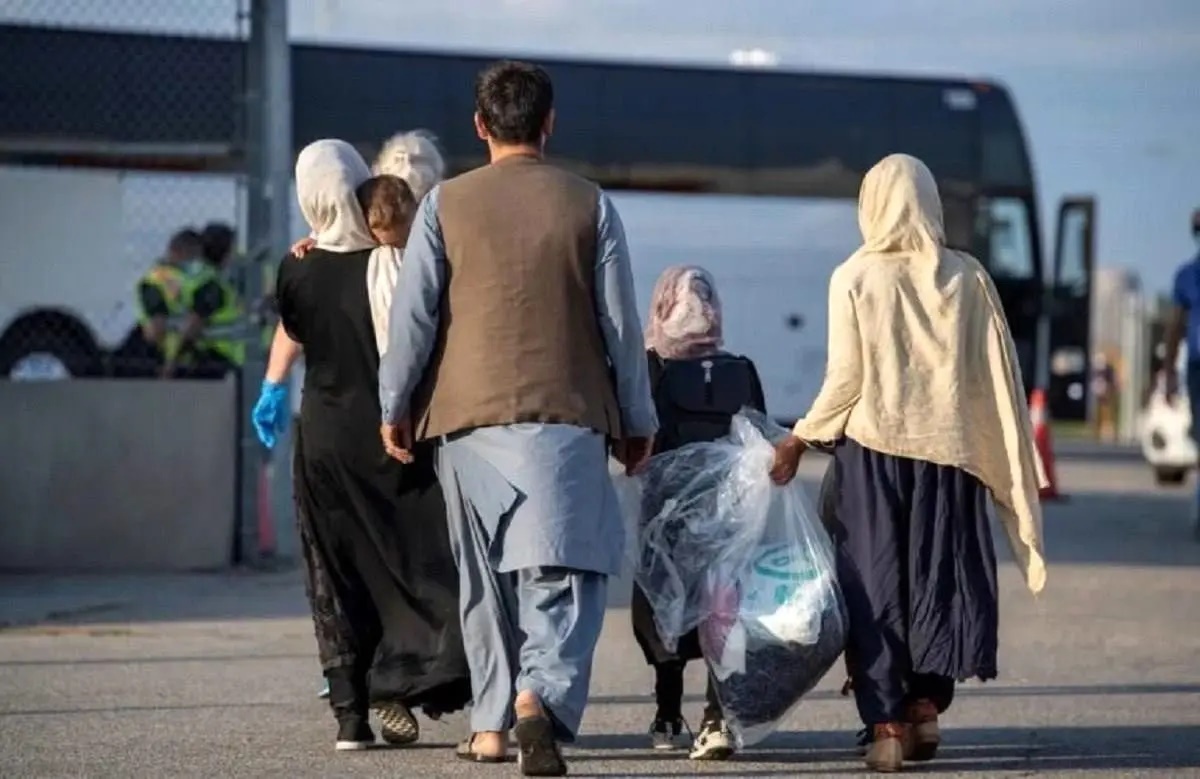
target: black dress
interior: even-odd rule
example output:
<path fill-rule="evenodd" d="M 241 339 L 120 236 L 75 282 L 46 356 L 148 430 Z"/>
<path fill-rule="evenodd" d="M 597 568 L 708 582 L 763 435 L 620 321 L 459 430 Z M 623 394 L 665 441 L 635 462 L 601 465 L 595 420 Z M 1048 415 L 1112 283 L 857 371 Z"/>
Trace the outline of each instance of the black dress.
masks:
<path fill-rule="evenodd" d="M 975 678 L 986 681 L 997 677 L 998 613 L 996 561 L 987 509 L 988 491 L 978 479 L 959 468 L 884 454 L 846 438 L 836 445 L 836 512 L 831 525 L 837 551 L 838 577 L 849 615 L 848 663 L 860 716 L 866 725 L 902 721 L 907 704 L 926 698 L 944 712 L 952 703 L 956 680 Z"/>
<path fill-rule="evenodd" d="M 306 368 L 302 406 L 296 437 L 293 470 L 296 506 L 305 561 L 307 591 L 311 603 L 320 658 L 331 686 L 331 701 L 337 714 L 364 714 L 369 703 L 400 702 L 436 715 L 461 709 L 470 701 L 470 686 L 458 611 L 458 578 L 450 548 L 443 500 L 434 471 L 432 450 L 418 448 L 414 464 L 404 466 L 385 455 L 379 435 L 378 362 L 366 285 L 368 251 L 343 254 L 314 250 L 300 260 L 289 256 L 280 266 L 276 291 L 279 315 L 287 333 L 304 347 Z"/>

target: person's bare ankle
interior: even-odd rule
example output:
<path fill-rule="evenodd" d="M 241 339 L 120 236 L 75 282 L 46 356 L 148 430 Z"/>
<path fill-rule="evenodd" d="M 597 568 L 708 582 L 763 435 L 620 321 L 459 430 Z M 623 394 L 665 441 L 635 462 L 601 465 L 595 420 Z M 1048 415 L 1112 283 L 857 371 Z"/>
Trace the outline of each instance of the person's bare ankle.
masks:
<path fill-rule="evenodd" d="M 514 710 L 518 720 L 543 716 L 544 712 L 540 699 L 536 694 L 530 691 L 521 691 L 516 697 L 514 704 Z"/>
<path fill-rule="evenodd" d="M 488 756 L 503 756 L 507 753 L 508 743 L 507 731 L 480 731 L 473 736 L 472 749 L 475 753 Z"/>

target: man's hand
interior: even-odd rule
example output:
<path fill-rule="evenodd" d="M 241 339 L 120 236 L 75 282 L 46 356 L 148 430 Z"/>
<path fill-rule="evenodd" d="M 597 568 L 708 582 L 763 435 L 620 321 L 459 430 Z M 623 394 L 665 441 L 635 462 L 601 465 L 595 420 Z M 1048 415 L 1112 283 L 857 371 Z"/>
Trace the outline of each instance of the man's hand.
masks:
<path fill-rule="evenodd" d="M 383 424 L 380 428 L 381 439 L 386 453 L 391 457 L 404 464 L 410 464 L 415 460 L 412 452 L 413 442 L 412 422 L 408 417 L 404 417 L 396 424 Z"/>
<path fill-rule="evenodd" d="M 316 240 L 310 237 L 306 237 L 297 241 L 290 249 L 291 254 L 298 258 L 303 258 L 307 252 L 316 246 Z"/>
<path fill-rule="evenodd" d="M 614 448 L 614 456 L 624 465 L 627 476 L 633 476 L 641 470 L 650 456 L 653 448 L 653 437 L 631 437 L 616 441 Z"/>
<path fill-rule="evenodd" d="M 775 446 L 775 455 L 773 464 L 769 471 L 770 477 L 774 483 L 781 486 L 789 484 L 795 477 L 802 456 L 808 447 L 806 443 L 793 435 L 789 435 L 782 441 Z"/>

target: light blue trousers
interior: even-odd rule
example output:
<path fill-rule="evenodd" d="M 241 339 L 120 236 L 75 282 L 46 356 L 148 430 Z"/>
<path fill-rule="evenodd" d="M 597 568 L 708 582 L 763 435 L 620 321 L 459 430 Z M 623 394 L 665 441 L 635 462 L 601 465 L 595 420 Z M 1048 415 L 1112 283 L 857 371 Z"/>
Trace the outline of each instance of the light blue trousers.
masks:
<path fill-rule="evenodd" d="M 469 502 L 463 499 L 452 468 L 441 468 L 440 475 L 446 501 L 451 542 L 459 570 L 460 586 L 460 613 L 473 693 L 472 732 L 507 730 L 514 725 L 513 703 L 517 692 L 529 691 L 538 695 L 554 723 L 559 738 L 569 743 L 577 734 L 588 696 L 594 653 L 604 619 L 607 596 L 607 575 L 558 567 L 525 568 L 511 573 L 497 573 L 490 562 L 484 525 Z"/>

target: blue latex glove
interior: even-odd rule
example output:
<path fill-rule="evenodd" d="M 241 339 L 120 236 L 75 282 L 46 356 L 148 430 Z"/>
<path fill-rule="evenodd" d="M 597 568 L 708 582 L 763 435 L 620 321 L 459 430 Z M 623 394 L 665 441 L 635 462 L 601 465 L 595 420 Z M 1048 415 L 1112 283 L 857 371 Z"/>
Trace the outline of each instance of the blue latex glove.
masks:
<path fill-rule="evenodd" d="M 252 413 L 252 422 L 260 442 L 269 449 L 273 448 L 280 433 L 285 430 L 290 413 L 287 384 L 264 380 L 259 396 Z"/>

